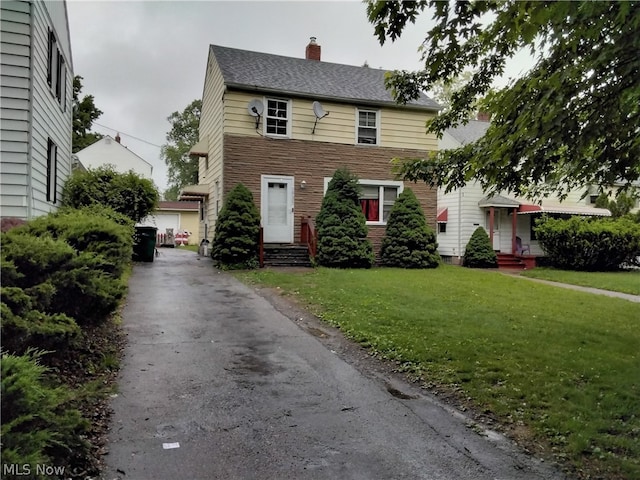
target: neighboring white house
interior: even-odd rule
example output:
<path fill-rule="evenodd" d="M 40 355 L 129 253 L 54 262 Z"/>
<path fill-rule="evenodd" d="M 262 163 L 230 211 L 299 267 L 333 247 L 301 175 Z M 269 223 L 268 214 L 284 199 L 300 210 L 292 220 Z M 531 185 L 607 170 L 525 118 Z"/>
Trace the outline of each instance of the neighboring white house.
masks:
<path fill-rule="evenodd" d="M 0 1 L 1 28 L 0 33 L 0 216 L 28 219 L 53 211 L 59 206 L 62 188 L 71 171 L 72 131 L 72 99 L 73 69 L 66 1 Z"/>
<path fill-rule="evenodd" d="M 438 189 L 438 251 L 445 260 L 455 264 L 460 263 L 470 237 L 478 227 L 482 227 L 487 231 L 496 252 L 521 257 L 541 256 L 543 252 L 536 240 L 534 230 L 535 220 L 545 213 L 554 216 L 564 217 L 574 215 L 597 216 L 611 216 L 609 210 L 594 207 L 596 195 L 591 195 L 581 198 L 584 190 L 571 192 L 566 199 L 561 202 L 558 198 L 549 197 L 537 202 L 505 194 L 487 196 L 478 182 L 474 182 L 446 194 L 443 188 Z M 489 126 L 489 121 L 472 120 L 467 124 L 446 130 L 438 145 L 441 150 L 457 148 L 480 138 L 485 134 Z"/>
<path fill-rule="evenodd" d="M 132 171 L 144 178 L 152 179 L 153 166 L 148 162 L 121 144 L 119 135 L 116 135 L 115 139 L 107 135 L 98 141 L 79 151 L 75 155 L 82 166 L 87 169 L 94 169 L 106 165 L 112 165 L 117 172 L 122 173 Z"/>

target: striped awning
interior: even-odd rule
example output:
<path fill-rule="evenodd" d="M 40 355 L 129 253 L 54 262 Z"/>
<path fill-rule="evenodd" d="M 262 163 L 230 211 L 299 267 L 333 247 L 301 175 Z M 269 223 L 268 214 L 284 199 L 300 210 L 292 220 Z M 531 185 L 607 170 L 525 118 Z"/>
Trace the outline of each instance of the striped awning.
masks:
<path fill-rule="evenodd" d="M 440 208 L 437 212 L 437 223 L 447 223 L 448 219 L 448 208 L 444 207 L 445 208 Z"/>
<path fill-rule="evenodd" d="M 526 214 L 544 213 L 563 214 L 589 216 L 611 216 L 611 212 L 607 209 L 593 207 L 581 206 L 549 205 L 521 204 L 517 212 L 519 215 Z"/>

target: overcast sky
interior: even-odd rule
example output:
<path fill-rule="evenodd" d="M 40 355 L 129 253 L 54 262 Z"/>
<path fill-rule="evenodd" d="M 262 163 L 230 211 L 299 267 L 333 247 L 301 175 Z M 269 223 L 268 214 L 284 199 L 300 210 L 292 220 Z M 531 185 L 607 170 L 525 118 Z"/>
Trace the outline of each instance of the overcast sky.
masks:
<path fill-rule="evenodd" d="M 367 19 L 364 4 L 358 1 L 281 1 L 106 1 L 67 0 L 69 17 L 74 73 L 83 77 L 83 95 L 94 95 L 96 106 L 104 112 L 94 125 L 94 131 L 113 136 L 119 131 L 124 145 L 153 165 L 155 182 L 162 191 L 167 188 L 166 167 L 160 156 L 160 146 L 166 143 L 166 135 L 171 127 L 166 118 L 174 111 L 181 111 L 193 100 L 202 96 L 208 49 L 210 44 L 302 58 L 310 36 L 315 36 L 322 49 L 322 61 L 362 66 L 365 61 L 373 68 L 414 70 L 420 68 L 418 49 L 428 30 L 431 22 L 429 13 L 423 14 L 414 25 L 408 26 L 400 40 L 380 46 Z M 516 76 L 531 63 L 524 59 L 515 62 L 508 72 L 509 76 Z"/>

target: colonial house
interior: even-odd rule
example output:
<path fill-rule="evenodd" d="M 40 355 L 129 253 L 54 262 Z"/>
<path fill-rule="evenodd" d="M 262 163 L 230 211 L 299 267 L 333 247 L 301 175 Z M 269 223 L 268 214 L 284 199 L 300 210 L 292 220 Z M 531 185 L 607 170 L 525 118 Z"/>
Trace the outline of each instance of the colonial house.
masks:
<path fill-rule="evenodd" d="M 260 210 L 265 244 L 297 244 L 308 237 L 303 230 L 318 213 L 330 178 L 337 168 L 346 167 L 359 177 L 362 188 L 361 204 L 367 220 L 370 238 L 378 252 L 390 210 L 400 192 L 409 186 L 415 191 L 430 225 L 436 227 L 436 191 L 421 183 L 406 183 L 396 179 L 392 172 L 391 159 L 398 157 L 424 157 L 426 151 L 438 148 L 436 136 L 425 133 L 425 121 L 437 114 L 439 105 L 424 95 L 407 105 L 397 106 L 384 84 L 385 70 L 330 63 L 321 60 L 321 48 L 312 37 L 302 59 L 211 45 L 207 64 L 198 142 L 191 150 L 191 154 L 199 156 L 199 184 L 182 189 L 181 198 L 202 201 L 200 239 L 212 239 L 218 214 L 227 193 L 240 182 L 250 189 Z"/>
<path fill-rule="evenodd" d="M 152 179 L 153 166 L 148 162 L 130 150 L 121 143 L 121 138 L 118 133 L 115 138 L 109 136 L 105 136 L 96 142 L 77 152 L 75 155 L 83 168 L 88 169 L 93 169 L 110 164 L 118 173 L 125 173 L 131 171 L 146 179 Z"/>
<path fill-rule="evenodd" d="M 0 6 L 1 29 L 0 39 L 0 216 L 28 219 L 53 211 L 59 206 L 62 187 L 72 170 L 72 96 L 73 68 L 66 2 L 30 1 L 1 1 Z"/>
<path fill-rule="evenodd" d="M 610 210 L 595 207 L 596 189 L 591 190 L 593 194 L 584 196 L 585 189 L 572 191 L 562 202 L 556 197 L 543 198 L 539 201 L 519 198 L 503 192 L 499 194 L 488 196 L 478 182 L 473 182 L 445 194 L 444 188 L 438 189 L 438 251 L 446 262 L 457 264 L 461 263 L 465 248 L 473 232 L 480 226 L 486 230 L 498 256 L 499 266 L 529 268 L 535 266 L 535 258 L 545 255 L 535 237 L 535 221 L 543 214 L 555 217 L 569 217 L 574 215 L 589 216 L 611 216 Z M 439 142 L 440 150 L 456 148 L 477 140 L 485 134 L 489 126 L 488 117 L 477 120 L 470 120 L 467 124 L 446 130 Z"/>

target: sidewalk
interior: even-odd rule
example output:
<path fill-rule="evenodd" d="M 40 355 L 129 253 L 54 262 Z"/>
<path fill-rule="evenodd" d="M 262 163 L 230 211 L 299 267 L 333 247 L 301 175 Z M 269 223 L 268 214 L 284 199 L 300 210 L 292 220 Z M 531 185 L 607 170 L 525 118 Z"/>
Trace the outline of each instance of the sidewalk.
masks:
<path fill-rule="evenodd" d="M 520 275 L 520 271 L 516 272 L 502 271 L 503 274 L 515 276 L 527 280 L 559 287 L 574 290 L 617 298 L 619 298 L 640 304 L 640 296 L 613 291 L 606 290 L 563 283 L 528 277 Z"/>

